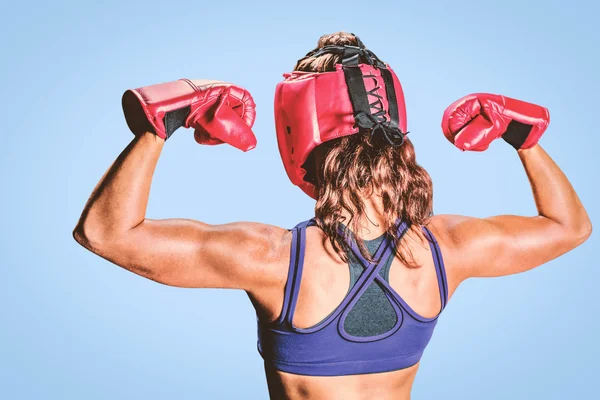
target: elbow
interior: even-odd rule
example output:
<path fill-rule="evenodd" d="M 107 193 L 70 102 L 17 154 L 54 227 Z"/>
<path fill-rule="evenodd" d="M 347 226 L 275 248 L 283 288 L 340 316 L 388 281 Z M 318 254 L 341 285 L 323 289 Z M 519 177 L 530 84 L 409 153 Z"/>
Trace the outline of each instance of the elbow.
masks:
<path fill-rule="evenodd" d="M 566 231 L 565 235 L 574 248 L 584 243 L 591 236 L 592 232 L 592 224 L 589 218 L 584 219 L 576 224 L 572 224 Z"/>
<path fill-rule="evenodd" d="M 76 242 L 84 247 L 85 239 L 84 231 L 80 223 L 78 223 L 73 230 L 72 233 L 73 238 Z"/>
<path fill-rule="evenodd" d="M 583 223 L 578 232 L 579 233 L 578 237 L 579 235 L 580 244 L 586 241 L 591 236 L 592 232 L 592 224 L 590 219 L 588 218 L 585 223 Z"/>
<path fill-rule="evenodd" d="M 72 235 L 75 241 L 83 247 L 97 255 L 104 257 L 114 253 L 116 249 L 121 247 L 128 240 L 128 231 L 117 229 L 107 224 L 95 220 L 91 220 L 83 217 L 77 224 L 73 230 Z"/>
<path fill-rule="evenodd" d="M 89 250 L 93 251 L 94 246 L 93 241 L 89 234 L 89 230 L 85 223 L 83 223 L 80 221 L 73 230 L 72 235 L 74 240 L 83 247 Z"/>
<path fill-rule="evenodd" d="M 103 234 L 102 229 L 92 226 L 84 221 L 80 221 L 73 230 L 72 235 L 75 241 L 83 247 L 96 254 L 99 254 L 102 248 L 106 247 L 108 242 L 108 238 L 106 234 Z"/>

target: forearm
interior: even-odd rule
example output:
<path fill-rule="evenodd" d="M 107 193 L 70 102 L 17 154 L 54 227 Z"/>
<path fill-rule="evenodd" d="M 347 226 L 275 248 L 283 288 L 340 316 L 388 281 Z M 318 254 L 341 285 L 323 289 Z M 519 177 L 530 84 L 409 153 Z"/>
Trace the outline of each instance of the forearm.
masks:
<path fill-rule="evenodd" d="M 552 159 L 540 146 L 537 145 L 527 150 L 519 150 L 519 155 L 529 179 L 532 189 L 535 202 L 539 215 L 559 224 L 561 227 L 574 234 L 579 234 L 583 235 L 591 229 L 590 221 L 585 209 L 571 184 L 565 175 Z"/>
<path fill-rule="evenodd" d="M 148 133 L 137 136 L 118 157 L 101 179 L 92 193 L 84 209 L 74 234 L 78 241 L 105 240 L 119 236 L 144 221 L 153 173 L 165 141 L 152 134 Z"/>
<path fill-rule="evenodd" d="M 445 110 L 442 125 L 445 136 L 462 150 L 486 150 L 491 141 L 501 137 L 517 149 L 531 186 L 538 215 L 530 217 L 511 215 L 501 215 L 482 219 L 456 216 L 438 218 L 441 232 L 447 231 L 451 249 L 455 249 L 455 266 L 450 268 L 454 275 L 454 281 L 459 282 L 469 277 L 502 276 L 522 272 L 543 264 L 573 249 L 585 241 L 591 232 L 591 224 L 586 212 L 571 184 L 561 170 L 537 143 L 549 124 L 549 113 L 546 108 L 503 96 L 480 93 L 463 97 Z"/>
<path fill-rule="evenodd" d="M 448 255 L 448 262 L 451 278 L 455 285 L 470 277 L 483 277 L 504 276 L 522 272 L 532 269 L 566 253 L 584 242 L 591 233 L 591 224 L 585 210 L 572 186 L 561 170 L 540 146 L 537 145 L 528 150 L 519 150 L 519 154 L 532 188 L 533 195 L 538 211 L 538 216 L 527 217 L 514 215 L 501 215 L 483 219 L 457 216 L 439 216 L 436 222 L 442 239 L 444 232 L 448 232 L 449 242 L 447 253 L 451 255 L 454 248 L 454 260 Z"/>

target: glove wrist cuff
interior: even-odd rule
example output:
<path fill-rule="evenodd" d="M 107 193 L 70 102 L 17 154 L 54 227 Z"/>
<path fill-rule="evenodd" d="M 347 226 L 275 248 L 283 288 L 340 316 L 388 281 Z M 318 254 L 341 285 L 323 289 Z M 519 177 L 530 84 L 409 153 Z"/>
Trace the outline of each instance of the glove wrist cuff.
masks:
<path fill-rule="evenodd" d="M 163 119 L 165 130 L 166 135 L 165 140 L 169 139 L 174 132 L 181 127 L 185 126 L 188 117 L 191 111 L 191 106 L 188 106 L 173 110 L 166 113 Z"/>
<path fill-rule="evenodd" d="M 517 150 L 521 149 L 521 148 L 529 136 L 533 127 L 532 125 L 525 124 L 517 121 L 513 119 L 508 125 L 506 130 L 502 137 L 503 141 L 504 140 Z"/>

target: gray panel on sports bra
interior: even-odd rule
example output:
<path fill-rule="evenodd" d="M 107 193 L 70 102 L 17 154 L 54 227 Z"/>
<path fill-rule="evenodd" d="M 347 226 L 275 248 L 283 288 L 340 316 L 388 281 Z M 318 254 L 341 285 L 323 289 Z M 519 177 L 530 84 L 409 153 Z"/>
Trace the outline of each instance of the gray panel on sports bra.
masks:
<path fill-rule="evenodd" d="M 344 329 L 348 334 L 358 337 L 367 337 L 379 335 L 389 331 L 396 325 L 398 318 L 395 311 L 385 293 L 376 282 L 372 282 L 348 314 L 344 322 Z M 353 287 L 359 277 L 364 271 L 364 267 L 350 251 L 348 256 L 350 271 L 351 287 Z M 371 254 L 373 255 L 383 240 L 384 236 L 376 239 L 365 241 L 366 246 Z M 381 276 L 387 283 L 389 275 L 389 269 L 394 258 L 392 255 L 385 262 L 386 264 L 381 268 L 380 273 Z"/>

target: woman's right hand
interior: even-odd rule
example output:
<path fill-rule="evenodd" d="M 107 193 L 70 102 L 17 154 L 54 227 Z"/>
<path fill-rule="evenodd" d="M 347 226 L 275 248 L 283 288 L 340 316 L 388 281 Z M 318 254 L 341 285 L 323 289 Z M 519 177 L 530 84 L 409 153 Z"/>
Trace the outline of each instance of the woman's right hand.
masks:
<path fill-rule="evenodd" d="M 550 118 L 548 110 L 544 107 L 499 95 L 479 93 L 466 96 L 449 105 L 442 116 L 442 131 L 448 140 L 461 150 L 466 151 L 483 151 L 487 149 L 493 140 L 501 137 L 516 149 L 528 149 L 535 146 L 549 124 Z"/>

